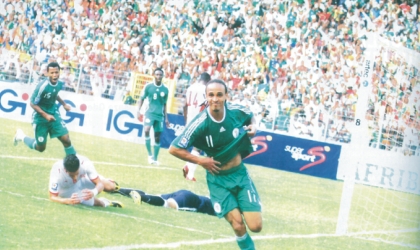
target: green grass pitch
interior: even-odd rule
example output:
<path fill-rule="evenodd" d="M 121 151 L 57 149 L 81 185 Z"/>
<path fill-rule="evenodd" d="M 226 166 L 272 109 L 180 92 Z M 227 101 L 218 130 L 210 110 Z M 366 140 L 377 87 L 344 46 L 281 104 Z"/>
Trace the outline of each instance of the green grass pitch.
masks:
<path fill-rule="evenodd" d="M 49 173 L 53 163 L 64 156 L 63 147 L 57 139 L 49 139 L 46 151 L 42 153 L 30 150 L 22 144 L 14 147 L 12 141 L 16 128 L 21 127 L 27 135 L 33 136 L 31 124 L 0 119 L 0 202 L 0 249 L 164 249 L 168 248 L 183 249 L 238 249 L 234 237 L 233 231 L 225 220 L 201 214 L 177 211 L 148 205 L 134 205 L 130 199 L 119 195 L 99 194 L 110 199 L 122 201 L 125 205 L 125 209 L 62 205 L 48 201 L 48 187 Z M 257 234 L 250 233 L 258 249 L 411 249 L 407 247 L 379 241 L 373 241 L 350 236 L 335 236 L 335 232 L 342 187 L 342 182 L 318 178 L 260 167 L 248 165 L 248 170 L 256 185 L 263 203 L 263 231 Z M 144 145 L 128 143 L 78 133 L 70 132 L 71 140 L 78 153 L 90 158 L 101 175 L 118 181 L 122 187 L 132 187 L 141 189 L 149 193 L 163 193 L 175 191 L 179 189 L 188 189 L 202 195 L 208 195 L 204 169 L 199 167 L 196 174 L 197 182 L 193 183 L 185 180 L 182 175 L 183 162 L 168 154 L 167 150 L 162 149 L 159 158 L 161 165 L 152 167 L 147 164 L 147 155 Z M 420 232 L 413 232 L 409 244 L 420 246 Z"/>

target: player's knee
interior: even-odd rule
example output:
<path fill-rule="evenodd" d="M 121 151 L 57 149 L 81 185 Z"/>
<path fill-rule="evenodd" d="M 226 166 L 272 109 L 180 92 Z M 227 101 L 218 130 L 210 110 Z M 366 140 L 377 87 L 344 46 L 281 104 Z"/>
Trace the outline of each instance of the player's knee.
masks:
<path fill-rule="evenodd" d="M 246 228 L 244 222 L 241 220 L 233 219 L 235 220 L 230 221 L 230 223 L 234 231 L 241 234 L 246 231 Z"/>
<path fill-rule="evenodd" d="M 248 225 L 249 230 L 255 233 L 258 233 L 262 231 L 262 221 L 258 221 L 254 223 L 253 223 L 250 225 Z"/>
<path fill-rule="evenodd" d="M 35 149 L 40 152 L 44 152 L 46 148 L 46 145 L 42 145 L 41 143 L 41 145 L 37 144 Z"/>
<path fill-rule="evenodd" d="M 71 146 L 71 141 L 69 135 L 67 135 L 69 134 L 65 135 L 59 138 L 59 139 L 62 143 L 64 147 L 67 147 Z"/>
<path fill-rule="evenodd" d="M 173 198 L 169 198 L 167 201 L 167 206 L 170 208 L 178 210 L 178 204 Z"/>

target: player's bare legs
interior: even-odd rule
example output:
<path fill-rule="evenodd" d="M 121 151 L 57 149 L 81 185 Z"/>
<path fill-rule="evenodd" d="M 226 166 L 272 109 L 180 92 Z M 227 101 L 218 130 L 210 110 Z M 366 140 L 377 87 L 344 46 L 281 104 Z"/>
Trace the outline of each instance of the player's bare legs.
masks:
<path fill-rule="evenodd" d="M 243 212 L 243 216 L 245 220 L 246 224 L 251 231 L 257 233 L 261 231 L 262 229 L 262 219 L 261 212 Z"/>
<path fill-rule="evenodd" d="M 76 152 L 74 148 L 71 144 L 71 141 L 68 133 L 64 135 L 57 138 L 61 141 L 62 145 L 63 144 L 66 155 L 72 154 L 76 154 Z"/>
<path fill-rule="evenodd" d="M 107 192 L 114 192 L 118 191 L 120 187 L 119 187 L 118 183 L 117 183 L 114 181 L 109 179 L 105 179 L 101 178 L 101 180 L 104 186 L 104 191 Z"/>
<path fill-rule="evenodd" d="M 154 140 L 155 140 L 153 157 L 155 161 L 154 164 L 157 165 L 158 165 L 158 161 L 157 161 L 160 148 L 160 142 L 161 132 L 155 132 L 154 136 Z"/>
<path fill-rule="evenodd" d="M 149 164 L 153 164 L 155 160 L 153 157 L 153 155 L 151 147 L 150 134 L 151 126 L 144 126 L 145 138 L 145 144 L 148 154 L 148 158 Z"/>
<path fill-rule="evenodd" d="M 227 214 L 225 215 L 225 219 L 229 222 L 234 231 L 236 236 L 237 244 L 239 245 L 240 249 L 255 249 L 254 244 L 254 243 L 249 235 L 246 230 L 246 226 L 243 220 L 242 215 L 239 210 L 240 209 L 235 208 Z M 251 223 L 254 228 L 250 229 L 252 231 L 257 230 L 254 232 L 258 232 L 261 231 L 261 227 L 258 227 L 258 226 Z"/>

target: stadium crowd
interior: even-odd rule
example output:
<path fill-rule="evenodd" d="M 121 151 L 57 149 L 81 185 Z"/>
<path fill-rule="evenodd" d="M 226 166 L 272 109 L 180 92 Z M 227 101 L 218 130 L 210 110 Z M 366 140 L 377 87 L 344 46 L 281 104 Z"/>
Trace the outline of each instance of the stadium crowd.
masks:
<path fill-rule="evenodd" d="M 249 1 L 234 0 L 222 1 L 216 0 L 204 1 L 94 0 L 15 1 L 8 0 L 0 2 L 0 75 L 3 79 L 25 82 L 35 81 L 45 73 L 45 65 L 52 60 L 63 65 L 62 79 L 68 90 L 121 101 L 128 88 L 128 83 L 132 72 L 150 75 L 156 67 L 164 68 L 166 77 L 177 81 L 176 97 L 183 100 L 187 86 L 206 70 L 212 77 L 226 80 L 231 90 L 230 101 L 248 106 L 258 118 L 260 126 L 292 135 L 337 142 L 350 142 L 353 120 L 365 51 L 371 48 L 367 38 L 369 33 L 375 33 L 416 53 L 420 52 L 420 31 L 417 2 L 410 0 L 323 0 L 315 1 L 291 0 Z M 420 103 L 419 65 L 409 64 L 402 55 L 389 48 L 383 47 L 376 57 L 369 106 L 367 115 L 372 133 L 371 146 L 419 155 Z"/>

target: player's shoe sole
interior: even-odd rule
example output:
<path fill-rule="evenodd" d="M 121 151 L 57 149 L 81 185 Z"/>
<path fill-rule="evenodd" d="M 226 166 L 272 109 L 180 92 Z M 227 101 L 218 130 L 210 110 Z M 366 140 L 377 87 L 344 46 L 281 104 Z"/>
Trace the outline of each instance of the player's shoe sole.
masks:
<path fill-rule="evenodd" d="M 182 170 L 183 172 L 184 179 L 185 178 L 187 178 L 187 175 L 189 170 L 187 165 L 185 165 Z"/>
<path fill-rule="evenodd" d="M 115 181 L 114 180 L 115 185 L 115 189 L 114 192 L 118 192 L 120 189 L 120 185 Z"/>
<path fill-rule="evenodd" d="M 120 185 L 115 181 L 111 179 L 108 179 L 109 181 L 114 183 L 115 185 L 115 189 L 112 191 L 107 192 L 109 191 L 106 192 L 110 193 L 121 193 L 119 192 L 120 190 Z"/>
<path fill-rule="evenodd" d="M 111 207 L 124 208 L 124 207 L 123 203 L 122 203 L 118 201 L 110 201 L 110 205 L 109 206 Z"/>
<path fill-rule="evenodd" d="M 134 190 L 129 193 L 129 194 L 133 201 L 133 203 L 140 205 L 141 203 L 141 195 L 136 191 Z"/>

